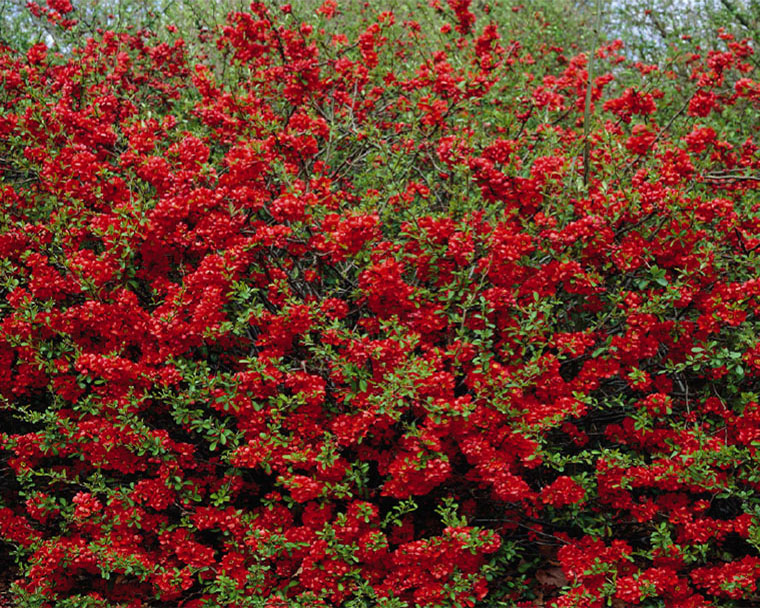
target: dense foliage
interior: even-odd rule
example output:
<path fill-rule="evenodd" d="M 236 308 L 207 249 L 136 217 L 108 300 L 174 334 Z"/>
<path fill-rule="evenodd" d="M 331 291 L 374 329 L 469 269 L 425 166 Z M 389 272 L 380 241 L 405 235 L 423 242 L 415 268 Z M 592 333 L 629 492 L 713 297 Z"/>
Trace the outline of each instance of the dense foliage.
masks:
<path fill-rule="evenodd" d="M 365 6 L 347 18 L 338 2 L 328 0 L 306 18 L 288 5 L 256 3 L 186 45 L 178 31 L 101 31 L 55 53 L 44 44 L 0 48 L 0 547 L 15 562 L 14 603 L 28 607 L 278 607 L 631 606 L 682 608 L 758 605 L 760 569 L 760 156 L 757 139 L 760 78 L 752 41 L 720 30 L 709 50 L 684 40 L 665 48 L 657 65 L 629 58 L 622 42 L 584 37 L 586 47 L 556 44 L 556 23 L 522 7 L 436 0 L 403 18 Z M 30 9 L 63 39 L 78 26 L 69 0 L 49 0 Z"/>

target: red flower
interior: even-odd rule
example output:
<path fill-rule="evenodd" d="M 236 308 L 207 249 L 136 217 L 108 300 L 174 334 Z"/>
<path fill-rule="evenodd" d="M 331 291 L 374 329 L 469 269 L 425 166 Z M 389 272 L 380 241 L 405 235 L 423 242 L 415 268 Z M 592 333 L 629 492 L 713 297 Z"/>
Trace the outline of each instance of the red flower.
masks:
<path fill-rule="evenodd" d="M 577 504 L 584 500 L 585 496 L 585 489 L 569 477 L 565 476 L 560 476 L 551 484 L 543 489 L 540 494 L 542 501 L 555 507 L 560 507 L 572 504 Z"/>

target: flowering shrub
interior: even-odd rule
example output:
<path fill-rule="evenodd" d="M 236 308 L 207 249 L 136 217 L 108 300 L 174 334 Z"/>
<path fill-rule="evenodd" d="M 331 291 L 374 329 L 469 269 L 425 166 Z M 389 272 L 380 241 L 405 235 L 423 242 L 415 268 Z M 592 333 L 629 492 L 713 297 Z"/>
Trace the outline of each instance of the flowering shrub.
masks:
<path fill-rule="evenodd" d="M 0 476 L 0 549 L 18 565 L 12 592 L 20 606 L 212 607 L 661 606 L 672 608 L 755 605 L 760 574 L 760 320 L 760 157 L 755 137 L 760 85 L 752 44 L 723 32 L 711 51 L 678 46 L 657 67 L 627 60 L 619 40 L 598 47 L 590 75 L 588 49 L 560 48 L 541 36 L 524 45 L 523 32 L 548 27 L 540 15 L 452 0 L 419 10 L 434 27 L 363 10 L 355 32 L 341 20 L 341 3 L 329 0 L 305 23 L 289 7 L 253 3 L 249 12 L 232 13 L 215 39 L 220 64 L 189 55 L 181 38 L 162 43 L 148 31 L 106 32 L 57 55 L 40 43 L 25 52 L 0 49 Z M 59 28 L 73 27 L 77 12 L 65 0 L 31 8 Z"/>

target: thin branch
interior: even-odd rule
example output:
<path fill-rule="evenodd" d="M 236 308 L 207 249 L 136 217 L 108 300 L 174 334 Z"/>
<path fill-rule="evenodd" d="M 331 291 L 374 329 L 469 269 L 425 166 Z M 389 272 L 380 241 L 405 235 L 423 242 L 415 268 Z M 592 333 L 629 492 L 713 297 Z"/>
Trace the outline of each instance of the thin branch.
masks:
<path fill-rule="evenodd" d="M 596 17 L 593 31 L 594 37 L 588 59 L 587 68 L 587 82 L 584 112 L 584 132 L 583 165 L 584 169 L 583 178 L 583 184 L 587 189 L 590 166 L 590 145 L 589 141 L 593 78 L 593 62 L 599 40 L 601 17 L 601 0 L 596 0 Z"/>

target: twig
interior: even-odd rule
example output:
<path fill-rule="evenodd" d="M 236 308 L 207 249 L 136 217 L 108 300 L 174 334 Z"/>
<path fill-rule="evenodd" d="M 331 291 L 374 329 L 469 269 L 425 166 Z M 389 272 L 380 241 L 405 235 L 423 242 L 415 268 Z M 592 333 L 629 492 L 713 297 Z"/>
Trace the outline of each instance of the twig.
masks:
<path fill-rule="evenodd" d="M 583 179 L 584 188 L 587 188 L 590 168 L 590 146 L 589 142 L 590 126 L 590 120 L 593 80 L 593 62 L 599 40 L 599 36 L 601 17 L 601 0 L 596 0 L 596 17 L 593 31 L 594 37 L 588 59 L 587 66 L 587 83 L 585 99 L 584 116 L 584 132 L 583 165 L 584 168 Z"/>

